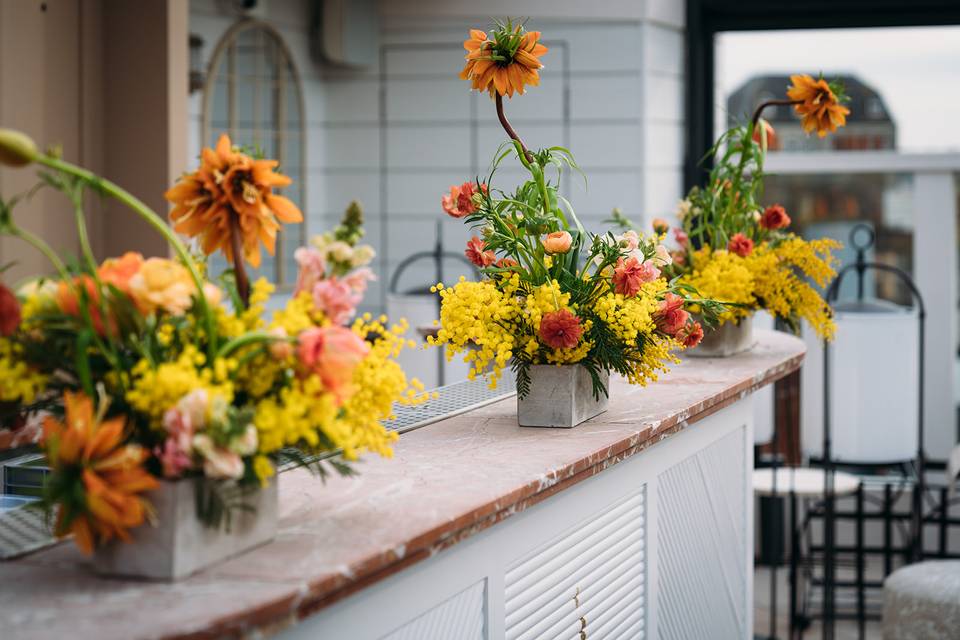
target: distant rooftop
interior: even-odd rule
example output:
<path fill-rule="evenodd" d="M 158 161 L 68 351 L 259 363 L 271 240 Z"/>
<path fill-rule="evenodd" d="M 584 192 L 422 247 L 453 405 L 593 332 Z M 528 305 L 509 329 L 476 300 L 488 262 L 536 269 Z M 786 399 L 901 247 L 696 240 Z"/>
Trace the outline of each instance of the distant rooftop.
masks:
<path fill-rule="evenodd" d="M 785 99 L 786 90 L 790 83 L 789 75 L 763 75 L 751 78 L 732 93 L 727 101 L 728 119 L 732 123 L 743 122 L 749 118 L 757 106 L 766 100 Z M 893 123 L 890 113 L 880 93 L 853 75 L 832 76 L 825 73 L 828 82 L 838 78 L 843 83 L 850 100 L 846 105 L 852 112 L 847 118 L 848 124 L 863 123 Z M 791 109 L 783 108 L 768 108 L 764 113 L 764 118 L 773 123 L 798 122 Z M 815 78 L 819 74 L 811 73 Z"/>

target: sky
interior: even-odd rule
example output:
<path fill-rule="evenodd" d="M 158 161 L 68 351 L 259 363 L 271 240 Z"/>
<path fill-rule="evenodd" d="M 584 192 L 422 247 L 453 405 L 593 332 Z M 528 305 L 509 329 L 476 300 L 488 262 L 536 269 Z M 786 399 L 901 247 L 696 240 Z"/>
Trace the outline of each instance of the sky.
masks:
<path fill-rule="evenodd" d="M 718 93 L 724 99 L 744 81 L 756 74 L 822 71 L 827 78 L 842 74 L 854 74 L 879 91 L 892 115 L 898 130 L 898 149 L 911 152 L 960 152 L 960 26 L 946 27 L 919 27 L 738 32 L 723 33 L 718 36 L 716 67 Z"/>

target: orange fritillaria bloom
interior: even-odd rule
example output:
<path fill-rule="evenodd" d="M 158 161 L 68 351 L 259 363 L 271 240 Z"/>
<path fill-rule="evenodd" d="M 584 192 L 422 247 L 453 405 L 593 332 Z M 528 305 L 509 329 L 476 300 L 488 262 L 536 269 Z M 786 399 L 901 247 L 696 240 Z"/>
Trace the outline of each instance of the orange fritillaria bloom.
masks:
<path fill-rule="evenodd" d="M 78 486 L 69 489 L 70 496 L 83 495 L 83 503 L 60 501 L 54 532 L 60 537 L 73 532 L 77 546 L 89 555 L 97 545 L 115 538 L 130 541 L 128 529 L 143 524 L 149 507 L 140 493 L 159 487 L 158 480 L 143 468 L 143 463 L 151 454 L 139 445 L 123 444 L 124 419 L 120 417 L 97 423 L 92 400 L 86 395 L 67 392 L 64 397 L 65 419 L 61 422 L 51 417 L 45 419 L 43 444 L 54 476 L 78 478 Z"/>
<path fill-rule="evenodd" d="M 845 125 L 847 116 L 850 112 L 849 108 L 844 107 L 828 83 L 823 78 L 815 79 L 808 75 L 793 75 L 791 78 L 792 86 L 788 88 L 787 94 L 790 100 L 801 101 L 793 106 L 797 114 L 801 116 L 801 123 L 806 134 L 816 131 L 819 137 L 825 137 L 828 132 L 834 132 L 837 128 Z"/>
<path fill-rule="evenodd" d="M 233 220 L 239 224 L 244 259 L 253 267 L 259 267 L 261 260 L 260 243 L 273 255 L 275 251 L 276 235 L 282 224 L 302 222 L 303 216 L 298 207 L 288 198 L 273 193 L 273 188 L 288 186 L 291 182 L 290 178 L 274 171 L 279 164 L 277 160 L 254 159 L 234 148 L 227 134 L 221 134 L 215 149 L 204 148 L 201 155 L 201 165 L 195 172 L 186 174 L 165 194 L 165 198 L 175 205 L 170 215 L 176 231 L 191 237 L 198 237 L 202 251 L 208 255 L 217 250 L 222 250 L 229 262 L 233 260 L 230 225 Z"/>
<path fill-rule="evenodd" d="M 481 91 L 488 91 L 493 98 L 495 92 L 501 96 L 512 97 L 514 93 L 524 94 L 526 85 L 535 86 L 539 85 L 539 71 L 543 66 L 539 58 L 547 52 L 548 48 L 539 42 L 541 33 L 537 31 L 524 32 L 522 25 L 512 26 L 508 23 L 494 31 L 492 39 L 488 39 L 486 32 L 475 29 L 470 29 L 470 37 L 464 43 L 466 64 L 460 74 L 460 79 L 472 81 L 472 88 Z"/>

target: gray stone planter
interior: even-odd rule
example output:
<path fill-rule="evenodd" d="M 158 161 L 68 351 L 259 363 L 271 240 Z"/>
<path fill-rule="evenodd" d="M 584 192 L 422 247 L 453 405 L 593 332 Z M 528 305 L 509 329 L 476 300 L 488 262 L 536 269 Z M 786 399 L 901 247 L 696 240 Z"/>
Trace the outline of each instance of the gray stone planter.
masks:
<path fill-rule="evenodd" d="M 531 385 L 529 393 L 522 399 L 518 398 L 518 421 L 520 426 L 535 427 L 550 427 L 571 428 L 605 411 L 608 406 L 608 397 L 602 393 L 598 401 L 593 395 L 591 376 L 587 369 L 579 365 L 531 365 L 530 370 Z M 609 372 L 603 372 L 602 378 L 609 393 Z"/>
<path fill-rule="evenodd" d="M 686 355 L 693 357 L 728 357 L 749 350 L 756 344 L 752 329 L 753 316 L 749 316 L 736 323 L 728 322 L 711 331 L 706 331 L 700 345 L 682 352 Z"/>
<path fill-rule="evenodd" d="M 146 495 L 156 513 L 156 527 L 147 523 L 131 531 L 132 543 L 115 540 L 97 549 L 92 560 L 97 572 L 103 574 L 166 580 L 176 580 L 267 542 L 276 535 L 277 523 L 278 482 L 275 476 L 269 486 L 245 495 L 242 500 L 251 509 L 235 509 L 231 517 L 231 529 L 208 527 L 196 515 L 196 480 L 162 481 L 160 488 Z"/>

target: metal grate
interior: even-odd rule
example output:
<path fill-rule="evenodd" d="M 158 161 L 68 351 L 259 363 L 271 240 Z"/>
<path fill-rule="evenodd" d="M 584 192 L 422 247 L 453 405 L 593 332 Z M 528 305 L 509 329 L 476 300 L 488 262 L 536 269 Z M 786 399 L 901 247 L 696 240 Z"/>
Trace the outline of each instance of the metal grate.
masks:
<path fill-rule="evenodd" d="M 52 523 L 48 523 L 42 510 L 24 504 L 5 510 L 0 510 L 0 560 L 5 560 L 51 545 L 55 542 L 51 529 Z"/>
<path fill-rule="evenodd" d="M 511 372 L 505 371 L 496 388 L 490 390 L 488 380 L 484 377 L 469 381 L 458 382 L 435 389 L 438 397 L 422 405 L 414 406 L 396 405 L 395 410 L 395 419 L 384 423 L 387 429 L 402 434 L 516 395 L 515 380 Z M 308 458 L 310 462 L 332 458 L 340 452 L 332 452 Z M 300 467 L 293 461 L 282 464 L 279 468 L 280 473 Z"/>
<path fill-rule="evenodd" d="M 420 406 L 398 406 L 395 412 L 397 418 L 385 424 L 388 429 L 403 433 L 431 424 L 440 420 L 455 416 L 512 396 L 516 393 L 515 380 L 510 372 L 505 371 L 503 377 L 499 382 L 496 389 L 490 389 L 488 381 L 485 377 L 443 386 L 435 390 L 440 396 Z"/>
<path fill-rule="evenodd" d="M 27 507 L 28 495 L 37 491 L 42 483 L 42 475 L 47 471 L 41 466 L 37 466 L 38 455 L 32 455 L 7 462 L 0 470 L 5 481 L 4 492 L 20 494 L 0 497 L 0 525 L 0 560 L 6 560 L 53 544 L 55 540 L 41 510 Z M 412 407 L 397 406 L 395 419 L 385 424 L 388 429 L 404 433 L 515 395 L 515 382 L 510 372 L 505 372 L 496 390 L 490 390 L 487 379 L 479 379 L 452 384 L 435 389 L 439 396 L 422 405 Z M 291 462 L 280 467 L 281 472 L 290 470 L 298 466 Z M 336 454 L 331 453 L 314 459 L 324 459 Z"/>

